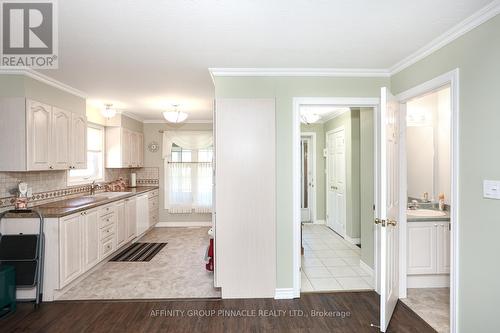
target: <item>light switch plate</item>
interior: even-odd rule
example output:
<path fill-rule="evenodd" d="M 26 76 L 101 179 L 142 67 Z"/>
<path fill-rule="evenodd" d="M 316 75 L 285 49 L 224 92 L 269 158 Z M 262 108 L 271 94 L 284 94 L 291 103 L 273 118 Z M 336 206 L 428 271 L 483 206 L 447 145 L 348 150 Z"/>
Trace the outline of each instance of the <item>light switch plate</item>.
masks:
<path fill-rule="evenodd" d="M 484 180 L 483 183 L 483 196 L 484 198 L 495 199 L 500 200 L 500 181 L 490 180 Z"/>

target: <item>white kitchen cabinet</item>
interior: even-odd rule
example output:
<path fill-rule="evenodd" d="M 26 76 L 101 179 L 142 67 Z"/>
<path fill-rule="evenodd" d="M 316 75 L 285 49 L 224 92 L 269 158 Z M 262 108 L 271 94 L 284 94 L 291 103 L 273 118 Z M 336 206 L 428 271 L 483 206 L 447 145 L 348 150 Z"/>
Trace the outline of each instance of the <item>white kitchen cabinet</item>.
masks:
<path fill-rule="evenodd" d="M 445 274 L 449 273 L 449 249 L 450 243 L 449 222 L 409 222 L 407 226 L 407 275 L 418 275 Z"/>
<path fill-rule="evenodd" d="M 71 146 L 72 155 L 71 162 L 71 169 L 87 169 L 87 122 L 86 117 L 80 115 L 74 114 L 72 115 Z"/>
<path fill-rule="evenodd" d="M 53 153 L 51 157 L 53 170 L 65 170 L 70 168 L 72 156 L 70 147 L 73 148 L 71 144 L 72 138 L 71 132 L 72 126 L 72 115 L 70 112 L 54 107 L 53 106 L 52 111 L 51 131 L 52 135 L 52 149 L 48 149 Z"/>
<path fill-rule="evenodd" d="M 121 200 L 123 201 L 119 201 L 115 204 L 116 218 L 116 247 L 118 248 L 122 246 L 127 241 L 126 222 L 126 218 L 125 201 Z"/>
<path fill-rule="evenodd" d="M 0 171 L 26 171 L 63 170 L 79 168 L 86 168 L 87 153 L 86 148 L 86 139 L 87 121 L 85 115 L 79 115 L 75 113 L 35 101 L 18 97 L 20 98 L 0 98 L 0 139 L 4 144 L 0 150 L 0 154 L 10 158 L 0 160 Z M 13 150 L 17 154 L 11 154 Z"/>
<path fill-rule="evenodd" d="M 143 138 L 143 134 L 121 127 L 106 127 L 106 168 L 132 168 L 143 166 L 143 149 L 139 149 Z"/>
<path fill-rule="evenodd" d="M 48 170 L 54 168 L 51 164 L 51 155 L 52 115 L 52 108 L 48 105 L 33 101 L 27 100 L 26 104 L 27 120 L 27 170 Z"/>
<path fill-rule="evenodd" d="M 451 235 L 450 228 L 450 222 L 442 222 L 438 223 L 437 232 L 437 274 L 450 274 L 450 239 Z"/>
<path fill-rule="evenodd" d="M 92 210 L 86 211 L 82 213 L 83 235 L 83 270 L 86 271 L 91 268 L 99 262 L 99 217 L 97 208 Z"/>
<path fill-rule="evenodd" d="M 148 194 L 142 194 L 136 197 L 136 204 L 137 202 L 136 216 L 137 236 L 142 235 L 146 231 L 147 231 L 150 225 L 149 216 L 149 211 Z"/>
<path fill-rule="evenodd" d="M 76 213 L 78 214 L 71 215 L 60 220 L 60 266 L 59 287 L 62 288 L 80 275 L 83 271 L 83 261 L 82 230 L 81 213 Z"/>
<path fill-rule="evenodd" d="M 138 133 L 138 165 L 139 167 L 143 167 L 144 165 L 144 136 L 142 133 Z"/>
<path fill-rule="evenodd" d="M 126 231 L 126 236 L 127 240 L 131 240 L 135 238 L 137 226 L 136 225 L 137 215 L 136 217 L 137 211 L 136 199 L 137 198 L 133 197 L 125 200 L 125 209 Z"/>

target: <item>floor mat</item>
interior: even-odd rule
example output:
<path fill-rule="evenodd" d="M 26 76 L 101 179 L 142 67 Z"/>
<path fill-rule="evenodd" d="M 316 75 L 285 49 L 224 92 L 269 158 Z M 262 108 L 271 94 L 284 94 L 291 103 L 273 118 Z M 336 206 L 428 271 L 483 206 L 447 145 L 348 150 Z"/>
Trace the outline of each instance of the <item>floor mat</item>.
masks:
<path fill-rule="evenodd" d="M 132 244 L 116 256 L 109 261 L 118 262 L 147 262 L 151 260 L 161 249 L 167 245 L 167 243 L 135 243 Z"/>

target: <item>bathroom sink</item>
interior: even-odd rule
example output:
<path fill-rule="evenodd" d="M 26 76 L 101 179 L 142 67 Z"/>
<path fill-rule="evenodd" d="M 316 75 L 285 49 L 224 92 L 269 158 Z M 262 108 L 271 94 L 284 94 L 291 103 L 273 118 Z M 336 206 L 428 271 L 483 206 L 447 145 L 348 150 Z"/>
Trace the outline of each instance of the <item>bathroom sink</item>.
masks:
<path fill-rule="evenodd" d="M 441 217 L 446 215 L 446 213 L 441 211 L 426 209 L 421 209 L 413 210 L 409 209 L 407 210 L 407 214 L 408 216 L 421 217 Z"/>

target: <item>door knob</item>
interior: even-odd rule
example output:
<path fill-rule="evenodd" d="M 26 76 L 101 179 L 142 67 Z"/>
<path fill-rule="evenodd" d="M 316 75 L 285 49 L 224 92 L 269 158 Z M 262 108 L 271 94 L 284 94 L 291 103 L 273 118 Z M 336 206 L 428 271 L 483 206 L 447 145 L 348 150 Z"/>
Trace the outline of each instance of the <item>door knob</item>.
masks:
<path fill-rule="evenodd" d="M 390 225 L 395 226 L 397 225 L 397 221 L 392 219 L 388 219 L 387 224 Z"/>
<path fill-rule="evenodd" d="M 378 224 L 382 224 L 382 226 L 385 226 L 385 220 L 377 218 L 376 217 L 374 223 L 378 225 Z"/>

